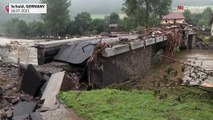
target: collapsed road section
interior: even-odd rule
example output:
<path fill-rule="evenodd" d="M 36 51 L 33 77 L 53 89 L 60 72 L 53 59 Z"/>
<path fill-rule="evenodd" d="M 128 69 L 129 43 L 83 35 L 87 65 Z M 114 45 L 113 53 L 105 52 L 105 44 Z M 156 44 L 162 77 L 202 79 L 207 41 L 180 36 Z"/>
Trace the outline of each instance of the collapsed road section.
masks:
<path fill-rule="evenodd" d="M 146 30 L 144 33 L 132 35 L 128 34 L 122 34 L 111 37 L 106 36 L 96 37 L 91 37 L 77 38 L 65 40 L 45 42 L 36 44 L 36 48 L 38 49 L 38 65 L 48 64 L 52 62 L 61 62 L 69 64 L 68 66 L 72 66 L 74 68 L 79 67 L 81 68 L 80 77 L 81 75 L 80 83 L 85 82 L 88 86 L 88 82 L 93 87 L 102 88 L 112 84 L 117 84 L 122 83 L 129 80 L 133 76 L 145 77 L 150 71 L 154 63 L 158 62 L 161 59 L 154 54 L 161 52 L 162 51 L 167 54 L 173 54 L 173 52 L 181 47 L 189 49 L 195 47 L 196 37 L 196 32 L 191 28 L 186 25 L 165 25 L 159 28 L 154 28 Z"/>

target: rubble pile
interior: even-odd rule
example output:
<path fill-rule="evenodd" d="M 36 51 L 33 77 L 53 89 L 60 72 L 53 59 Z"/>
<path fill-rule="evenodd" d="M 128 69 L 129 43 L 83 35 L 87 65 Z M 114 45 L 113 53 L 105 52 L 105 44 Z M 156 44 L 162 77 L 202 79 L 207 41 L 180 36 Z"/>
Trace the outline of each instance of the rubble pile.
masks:
<path fill-rule="evenodd" d="M 63 66 L 67 65 L 55 62 L 54 66 L 60 66 L 61 69 L 51 70 L 52 69 L 56 69 L 52 66 L 50 70 L 50 65 L 54 64 L 52 63 L 41 66 L 34 66 L 30 64 L 26 67 L 25 66 L 12 63 L 1 63 L 0 70 L 0 78 L 1 82 L 0 95 L 0 118 L 3 120 L 23 120 L 27 119 L 34 120 L 47 120 L 51 117 L 48 113 L 54 114 L 59 110 L 63 112 L 59 118 L 64 115 L 68 117 L 70 113 L 63 106 L 58 100 L 56 96 L 60 91 L 71 90 L 71 89 L 76 90 L 80 89 L 79 79 L 80 73 L 76 72 L 79 70 L 71 70 L 68 72 L 63 71 Z M 42 70 L 40 69 L 44 69 L 44 71 L 40 72 L 37 70 Z M 57 115 L 56 117 L 55 119 L 57 119 Z"/>
<path fill-rule="evenodd" d="M 167 43 L 165 47 L 165 52 L 167 55 L 172 54 L 173 54 L 175 50 L 179 49 L 180 47 L 189 49 L 188 48 L 188 35 L 190 31 L 196 31 L 192 28 L 188 26 L 190 25 L 186 24 L 166 24 L 168 25 L 163 25 L 159 27 L 155 28 L 150 28 L 144 31 L 139 37 L 141 39 L 145 39 L 151 37 L 155 37 L 159 36 L 164 35 L 168 37 Z"/>

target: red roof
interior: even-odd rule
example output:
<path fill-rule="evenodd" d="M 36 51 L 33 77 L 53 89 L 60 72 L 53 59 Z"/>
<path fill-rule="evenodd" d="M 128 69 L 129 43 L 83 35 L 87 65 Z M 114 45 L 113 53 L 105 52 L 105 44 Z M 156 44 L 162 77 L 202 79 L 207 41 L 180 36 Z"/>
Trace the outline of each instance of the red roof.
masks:
<path fill-rule="evenodd" d="M 163 19 L 185 19 L 185 18 L 182 13 L 169 13 L 169 14 L 163 17 Z"/>

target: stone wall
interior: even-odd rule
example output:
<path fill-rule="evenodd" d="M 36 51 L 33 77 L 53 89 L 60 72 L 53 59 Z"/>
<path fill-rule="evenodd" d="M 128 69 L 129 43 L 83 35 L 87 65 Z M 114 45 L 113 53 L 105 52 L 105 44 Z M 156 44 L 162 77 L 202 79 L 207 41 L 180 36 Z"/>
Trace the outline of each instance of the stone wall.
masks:
<path fill-rule="evenodd" d="M 102 57 L 97 60 L 99 60 L 98 63 L 91 65 L 90 69 L 91 75 L 90 73 L 91 82 L 97 86 L 104 87 L 111 84 L 122 83 L 128 80 L 129 80 L 130 77 L 134 76 L 138 76 L 143 77 L 149 73 L 151 69 L 152 49 L 153 46 L 150 45 L 145 48 L 142 48 L 138 49 L 128 52 L 118 55 L 107 58 L 104 58 Z"/>

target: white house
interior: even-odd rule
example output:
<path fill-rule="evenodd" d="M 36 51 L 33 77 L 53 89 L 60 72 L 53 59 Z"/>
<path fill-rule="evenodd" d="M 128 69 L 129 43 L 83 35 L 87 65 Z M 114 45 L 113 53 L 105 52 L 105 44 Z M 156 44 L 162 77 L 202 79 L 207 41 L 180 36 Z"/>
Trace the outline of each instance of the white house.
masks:
<path fill-rule="evenodd" d="M 181 24 L 185 22 L 185 18 L 182 13 L 176 12 L 172 12 L 174 13 L 170 13 L 167 15 L 162 17 L 164 18 L 161 20 L 161 24 L 172 24 L 177 23 Z"/>

